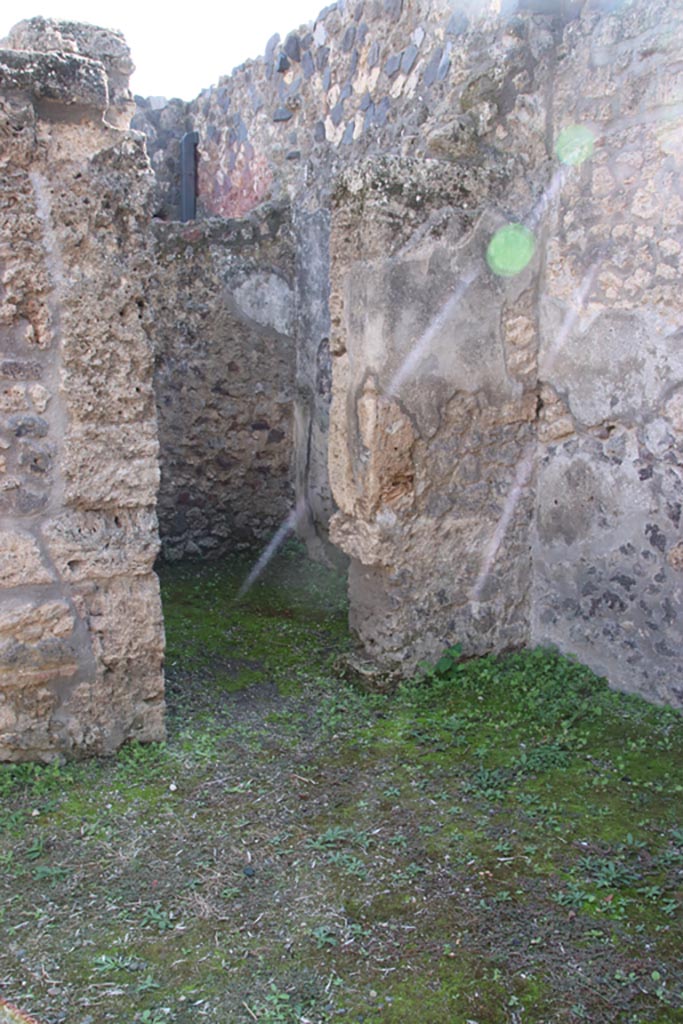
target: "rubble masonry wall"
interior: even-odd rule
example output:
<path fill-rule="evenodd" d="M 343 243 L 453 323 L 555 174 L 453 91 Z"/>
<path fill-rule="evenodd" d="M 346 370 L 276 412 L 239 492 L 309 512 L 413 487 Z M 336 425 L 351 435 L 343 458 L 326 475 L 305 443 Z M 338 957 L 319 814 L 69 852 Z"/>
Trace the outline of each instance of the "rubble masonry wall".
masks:
<path fill-rule="evenodd" d="M 16 28 L 0 55 L 0 582 L 0 760 L 49 759 L 69 754 L 113 752 L 125 739 L 163 739 L 163 629 L 158 582 L 151 568 L 159 546 L 155 507 L 158 484 L 158 449 L 150 341 L 143 327 L 150 256 L 147 230 L 150 175 L 142 138 L 119 127 L 132 104 L 120 81 L 131 71 L 128 51 L 120 35 L 64 23 L 58 40 L 46 22 L 44 34 L 34 22 Z"/>
<path fill-rule="evenodd" d="M 681 174 L 683 29 L 679 4 L 607 2 L 506 4 L 503 14 L 416 0 L 362 0 L 328 7 L 311 26 L 269 43 L 264 58 L 248 63 L 192 102 L 155 110 L 149 145 L 163 188 L 171 180 L 173 123 L 200 132 L 199 200 L 204 216 L 242 216 L 265 200 L 291 202 L 295 224 L 305 218 L 321 226 L 318 243 L 297 259 L 316 280 L 331 280 L 313 330 L 297 314 L 299 359 L 330 339 L 334 395 L 328 443 L 329 391 L 306 399 L 322 426 L 309 467 L 330 479 L 337 508 L 331 536 L 351 557 L 351 620 L 374 660 L 405 672 L 449 642 L 462 642 L 469 653 L 525 643 L 556 643 L 606 674 L 613 684 L 663 701 L 681 702 L 681 418 Z M 531 224 L 537 245 L 534 259 L 522 273 L 506 280 L 491 273 L 483 257 L 493 232 L 508 221 Z M 571 124 L 588 127 L 594 143 L 586 160 L 563 165 L 555 152 L 560 133 Z M 433 336 L 398 388 L 394 380 L 412 347 L 431 330 Z M 328 502 L 318 518 L 325 528 L 334 507 Z"/>

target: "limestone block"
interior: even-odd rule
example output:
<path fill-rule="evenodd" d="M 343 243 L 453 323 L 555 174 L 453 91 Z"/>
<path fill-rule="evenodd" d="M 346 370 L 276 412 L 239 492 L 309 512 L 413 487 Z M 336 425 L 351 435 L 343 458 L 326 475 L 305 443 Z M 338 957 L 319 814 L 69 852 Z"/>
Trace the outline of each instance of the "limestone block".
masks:
<path fill-rule="evenodd" d="M 548 443 L 569 435 L 575 432 L 575 424 L 565 404 L 550 385 L 544 384 L 541 388 L 540 397 L 542 402 L 538 428 L 538 437 L 541 442 Z"/>
<path fill-rule="evenodd" d="M 77 659 L 72 639 L 75 623 L 71 609 L 65 601 L 29 602 L 10 600 L 0 612 L 0 684 L 7 688 L 23 687 L 44 683 L 60 678 L 71 676 L 77 670 Z"/>
<path fill-rule="evenodd" d="M 17 23 L 10 31 L 6 42 L 12 49 L 42 52 L 54 52 L 75 53 L 103 62 L 109 73 L 116 72 L 121 75 L 129 75 L 134 71 L 129 48 L 122 33 L 90 24 L 36 17 Z"/>
<path fill-rule="evenodd" d="M 21 22 L 13 27 L 7 41 L 13 49 L 45 52 L 56 51 L 81 55 L 99 62 L 104 66 L 107 78 L 109 105 L 107 111 L 107 122 L 122 128 L 128 128 L 134 109 L 131 93 L 128 88 L 129 78 L 134 69 L 128 45 L 120 32 L 87 24 L 36 17 Z"/>
<path fill-rule="evenodd" d="M 65 752 L 85 750 L 100 755 L 113 753 L 127 740 L 134 739 L 142 742 L 161 741 L 165 739 L 163 683 L 158 663 L 139 661 L 135 659 L 110 667 L 100 666 L 95 676 L 79 683 L 69 692 L 57 716 L 53 718 L 52 731 L 59 748 Z"/>
<path fill-rule="evenodd" d="M 71 634 L 73 627 L 73 617 L 67 602 L 58 600 L 41 603 L 22 602 L 11 598 L 0 611 L 0 637 L 5 639 L 11 636 L 18 641 L 30 643 L 49 637 L 64 637 Z"/>
<path fill-rule="evenodd" d="M 112 426 L 76 424 L 69 429 L 65 437 L 62 452 L 62 464 L 65 480 L 65 499 L 67 504 L 84 508 L 111 508 L 154 507 L 159 483 L 158 444 L 155 420 L 141 423 Z"/>
<path fill-rule="evenodd" d="M 360 460 L 358 470 L 361 503 L 366 517 L 384 505 L 406 508 L 412 503 L 415 473 L 412 456 L 412 451 L 416 436 L 411 422 L 395 401 L 380 394 L 375 380 L 371 378 L 366 381 L 364 389 L 357 402 L 357 415 L 359 438 L 362 449 L 368 455 Z"/>
<path fill-rule="evenodd" d="M 47 520 L 42 526 L 42 534 L 51 559 L 62 579 L 71 582 L 109 578 L 121 575 L 139 576 L 150 573 L 159 548 L 156 513 L 151 509 L 130 510 L 122 509 L 116 512 L 66 511 Z"/>
<path fill-rule="evenodd" d="M 79 599 L 79 606 L 86 619 L 91 635 L 95 657 L 105 666 L 112 666 L 120 662 L 140 659 L 143 663 L 150 659 L 155 662 L 159 670 L 159 685 L 162 686 L 161 671 L 164 643 L 163 623 L 158 579 L 152 572 L 145 576 L 115 578 L 105 582 L 76 585 L 74 591 Z"/>
<path fill-rule="evenodd" d="M 6 387 L 0 387 L 0 412 L 15 412 L 24 411 L 29 408 L 24 387 L 20 385 L 14 385 Z"/>
<path fill-rule="evenodd" d="M 44 686 L 34 686 L 28 689 L 0 691 L 0 761 L 38 760 L 48 762 L 60 756 L 59 751 L 55 750 L 53 740 L 50 734 L 50 722 L 57 703 L 56 694 Z"/>
<path fill-rule="evenodd" d="M 41 384 L 35 383 L 28 387 L 28 394 L 36 412 L 42 414 L 46 409 L 49 403 L 51 397 L 47 389 Z"/>
<path fill-rule="evenodd" d="M 139 297 L 135 287 L 118 287 L 99 266 L 99 257 L 93 255 L 90 273 L 96 272 L 97 278 L 82 283 L 69 294 L 69 307 L 62 313 L 65 336 L 63 343 L 63 385 L 73 420 L 96 421 L 101 425 L 143 422 L 153 415 L 154 402 L 151 384 L 152 372 L 152 355 L 147 338 L 141 329 L 140 309 L 135 299 Z M 96 306 L 91 301 L 91 291 L 94 287 L 102 295 Z"/>
<path fill-rule="evenodd" d="M 394 556 L 394 537 L 383 528 L 382 521 L 370 522 L 350 517 L 338 512 L 330 519 L 330 540 L 348 555 L 365 565 L 390 565 Z"/>
<path fill-rule="evenodd" d="M 534 345 L 537 339 L 537 334 L 535 321 L 529 316 L 525 315 L 520 315 L 513 312 L 513 314 L 504 319 L 503 325 L 505 340 L 513 347 L 518 347 Z"/>
<path fill-rule="evenodd" d="M 55 578 L 54 573 L 43 564 L 39 547 L 37 541 L 31 534 L 17 530 L 0 530 L 0 586 L 8 588 L 31 584 L 42 584 L 52 582 Z"/>

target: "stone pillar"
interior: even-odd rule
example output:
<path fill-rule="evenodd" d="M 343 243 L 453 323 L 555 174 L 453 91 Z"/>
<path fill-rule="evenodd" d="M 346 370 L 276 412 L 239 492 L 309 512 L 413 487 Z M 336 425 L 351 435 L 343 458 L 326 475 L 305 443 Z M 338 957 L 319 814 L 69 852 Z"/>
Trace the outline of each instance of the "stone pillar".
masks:
<path fill-rule="evenodd" d="M 331 537 L 350 557 L 350 622 L 372 660 L 391 672 L 410 673 L 420 659 L 437 657 L 446 645 L 461 642 L 468 654 L 524 645 L 529 631 L 531 472 L 528 446 L 535 435 L 536 404 L 533 321 L 529 319 L 517 352 L 524 350 L 527 360 L 513 359 L 504 327 L 504 313 L 514 320 L 529 306 L 528 292 L 536 264 L 510 282 L 495 278 L 485 266 L 484 252 L 495 222 L 487 211 L 496 169 L 384 157 L 346 174 L 336 191 L 332 223 L 332 275 L 331 298 L 333 381 L 329 460 L 330 479 L 339 510 L 331 520 Z M 519 495 L 513 505 L 506 502 L 511 492 Z M 521 465 L 527 477 L 517 487 Z"/>
<path fill-rule="evenodd" d="M 144 324 L 149 261 L 146 237 L 149 173 L 142 137 L 119 128 L 127 102 L 123 71 L 131 64 L 122 37 L 98 29 L 37 19 L 19 26 L 11 35 L 12 49 L 0 49 L 0 588 L 0 760 L 51 759 L 66 755 L 112 752 L 127 739 L 163 739 L 163 629 L 158 582 L 151 568 L 159 546 L 155 508 L 158 481 L 158 441 L 152 386 L 152 356 Z"/>

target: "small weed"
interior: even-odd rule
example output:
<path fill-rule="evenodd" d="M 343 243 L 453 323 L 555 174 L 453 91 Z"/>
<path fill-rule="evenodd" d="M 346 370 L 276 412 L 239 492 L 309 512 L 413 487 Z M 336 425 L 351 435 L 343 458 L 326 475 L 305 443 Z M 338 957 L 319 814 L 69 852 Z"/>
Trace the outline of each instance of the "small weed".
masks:
<path fill-rule="evenodd" d="M 135 1018 L 135 1024 L 167 1024 L 171 1020 L 169 1008 L 154 1008 L 142 1010 Z"/>
<path fill-rule="evenodd" d="M 337 946 L 339 941 L 334 931 L 326 926 L 319 926 L 311 930 L 311 934 L 314 939 L 318 949 L 333 947 Z"/>
<path fill-rule="evenodd" d="M 348 840 L 353 833 L 350 829 L 339 826 L 332 826 L 323 833 L 317 837 L 308 839 L 307 844 L 311 849 L 318 850 L 328 850 L 333 849 Z"/>
<path fill-rule="evenodd" d="M 632 866 L 627 864 L 623 861 L 596 856 L 585 856 L 579 859 L 579 866 L 588 878 L 600 889 L 608 889 L 629 887 L 639 880 L 641 874 Z"/>
<path fill-rule="evenodd" d="M 130 971 L 137 970 L 141 963 L 134 958 L 118 954 L 113 955 L 103 954 L 94 960 L 94 966 L 95 970 L 102 974 L 120 971 Z"/>
<path fill-rule="evenodd" d="M 327 856 L 328 863 L 340 867 L 345 873 L 364 880 L 367 876 L 367 868 L 363 861 L 356 857 L 343 851 L 332 851 Z"/>
<path fill-rule="evenodd" d="M 148 974 L 142 978 L 136 987 L 136 991 L 141 994 L 145 992 L 159 989 L 161 987 L 151 974 Z"/>
<path fill-rule="evenodd" d="M 508 776 L 505 770 L 500 768 L 494 768 L 490 769 L 482 765 L 463 784 L 463 789 L 467 792 L 474 793 L 481 796 L 490 801 L 499 801 L 503 799 L 508 782 Z"/>
<path fill-rule="evenodd" d="M 142 925 L 148 927 L 153 927 L 160 931 L 171 930 L 175 927 L 171 913 L 163 910 L 159 902 L 153 906 L 147 907 L 143 913 L 141 920 Z"/>
<path fill-rule="evenodd" d="M 32 872 L 34 878 L 39 881 L 46 880 L 55 883 L 69 876 L 71 873 L 70 869 L 58 866 L 38 865 Z"/>
<path fill-rule="evenodd" d="M 45 852 L 46 845 L 44 837 L 36 837 L 26 851 L 25 855 L 27 859 L 33 861 L 39 859 Z"/>
<path fill-rule="evenodd" d="M 296 1024 L 300 1019 L 299 1009 L 293 1005 L 290 994 L 278 988 L 275 984 L 271 983 L 270 990 L 263 1000 L 252 1007 L 248 1007 L 250 1018 L 256 1020 L 262 1024 Z"/>

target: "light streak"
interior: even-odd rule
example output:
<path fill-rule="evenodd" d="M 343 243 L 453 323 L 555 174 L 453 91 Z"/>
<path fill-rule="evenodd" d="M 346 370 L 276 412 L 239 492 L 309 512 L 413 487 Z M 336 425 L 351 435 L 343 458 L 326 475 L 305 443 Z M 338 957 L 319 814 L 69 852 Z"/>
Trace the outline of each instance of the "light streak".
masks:
<path fill-rule="evenodd" d="M 244 597 L 272 560 L 283 543 L 296 528 L 299 522 L 305 514 L 307 507 L 307 502 L 305 498 L 300 498 L 295 507 L 280 526 L 266 547 L 261 554 L 238 592 L 236 600 L 240 600 Z"/>
<path fill-rule="evenodd" d="M 477 579 L 470 593 L 470 599 L 474 604 L 478 603 L 482 590 L 491 570 L 523 491 L 530 479 L 539 442 L 535 440 L 527 444 L 516 467 L 515 478 L 509 492 L 501 515 L 485 547 L 480 569 Z M 556 336 L 545 357 L 541 366 L 539 376 L 543 377 L 551 371 L 558 355 L 588 298 L 602 261 L 598 260 L 589 267 L 573 296 L 571 304 Z"/>
<path fill-rule="evenodd" d="M 386 394 L 397 395 L 408 376 L 412 374 L 424 353 L 429 347 L 436 336 L 448 323 L 469 288 L 479 275 L 480 271 L 472 268 L 462 275 L 449 299 L 444 303 L 410 351 L 397 370 L 389 383 Z"/>

